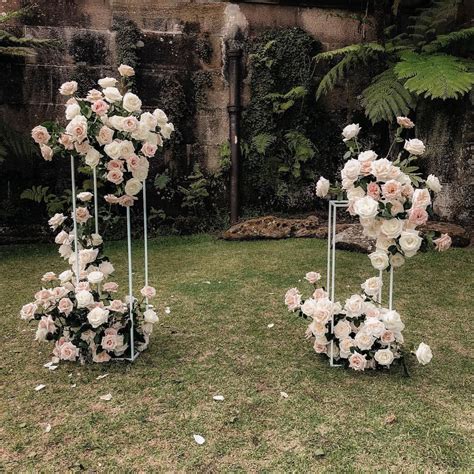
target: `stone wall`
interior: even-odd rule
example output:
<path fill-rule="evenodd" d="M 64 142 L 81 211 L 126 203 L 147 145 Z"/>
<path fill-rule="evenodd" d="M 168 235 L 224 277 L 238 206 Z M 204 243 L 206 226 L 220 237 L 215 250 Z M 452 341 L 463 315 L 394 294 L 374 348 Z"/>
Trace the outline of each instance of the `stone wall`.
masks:
<path fill-rule="evenodd" d="M 34 125 L 55 116 L 62 117 L 63 110 L 57 90 L 61 82 L 74 77 L 78 66 L 69 51 L 77 36 L 87 33 L 105 47 L 101 58 L 88 59 L 85 65 L 79 66 L 94 78 L 113 73 L 117 62 L 115 35 L 112 26 L 115 18 L 131 18 L 142 31 L 143 47 L 138 50 L 140 59 L 137 80 L 138 90 L 146 105 L 152 107 L 163 105 L 161 98 L 163 81 L 167 78 L 184 85 L 185 101 L 194 105 L 186 120 L 180 121 L 185 159 L 181 166 L 188 166 L 196 153 L 210 170 L 219 166 L 219 147 L 226 140 L 228 133 L 227 99 L 228 95 L 227 85 L 223 73 L 223 36 L 228 33 L 226 8 L 229 3 L 215 1 L 151 0 L 35 0 L 39 7 L 36 14 L 18 26 L 27 35 L 61 39 L 64 47 L 61 54 L 41 54 L 24 64 L 5 64 L 4 84 L 0 92 L 0 117 L 22 130 L 28 130 Z M 285 6 L 239 3 L 241 12 L 248 21 L 248 34 L 253 35 L 267 28 L 300 26 L 320 40 L 326 48 L 334 48 L 360 40 L 359 22 L 353 19 L 348 11 Z M 189 86 L 201 71 L 206 73 L 205 90 L 200 91 L 200 101 L 193 101 L 196 90 Z M 204 60 L 200 58 L 197 44 L 205 40 L 212 49 L 212 55 Z M 28 2 L 15 0 L 0 4 L 0 11 L 21 6 Z M 348 99 L 342 90 L 335 94 L 341 105 Z"/>

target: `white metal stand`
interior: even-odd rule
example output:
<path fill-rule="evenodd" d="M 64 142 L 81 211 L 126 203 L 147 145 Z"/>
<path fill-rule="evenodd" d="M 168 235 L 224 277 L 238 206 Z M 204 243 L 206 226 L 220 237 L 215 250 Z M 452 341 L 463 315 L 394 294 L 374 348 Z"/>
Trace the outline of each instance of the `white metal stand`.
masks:
<path fill-rule="evenodd" d="M 77 226 L 76 205 L 76 196 L 75 173 L 74 157 L 75 156 L 71 155 L 70 159 L 71 169 L 71 176 L 72 198 L 72 209 L 73 225 L 73 229 L 75 252 L 76 276 L 76 284 L 79 284 L 80 278 L 80 266 L 79 255 L 78 232 Z"/>

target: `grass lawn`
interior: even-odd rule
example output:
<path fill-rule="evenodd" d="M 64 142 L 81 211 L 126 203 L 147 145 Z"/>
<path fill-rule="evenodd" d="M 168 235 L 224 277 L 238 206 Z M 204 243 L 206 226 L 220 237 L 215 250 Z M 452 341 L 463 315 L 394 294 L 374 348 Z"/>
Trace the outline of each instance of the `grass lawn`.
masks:
<path fill-rule="evenodd" d="M 469 345 L 472 341 L 472 251 L 455 249 L 443 254 L 424 254 L 411 259 L 396 275 L 395 306 L 404 320 L 407 349 L 422 341 L 431 345 L 435 359 L 425 368 L 410 360 L 411 378 L 403 378 L 397 368 L 393 373 L 357 373 L 329 367 L 326 361 L 315 354 L 310 343 L 304 340 L 305 322 L 288 313 L 282 302 L 285 291 L 292 286 L 306 287 L 300 280 L 307 270 L 325 271 L 326 242 L 314 239 L 236 243 L 203 237 L 161 238 L 150 242 L 152 283 L 159 289 L 161 319 L 148 350 L 132 365 L 126 363 L 86 366 L 64 363 L 53 373 L 44 367 L 52 344 L 34 342 L 34 328 L 19 319 L 18 309 L 32 298 L 43 272 L 65 270 L 54 245 L 0 247 L 1 351 L 1 471 L 45 471 L 86 470 L 102 472 L 121 471 L 294 471 L 303 472 L 340 471 L 472 471 L 472 429 Z M 373 276 L 366 256 L 339 251 L 337 258 L 340 298 L 347 297 L 367 276 Z M 126 275 L 125 243 L 109 243 L 107 251 L 118 271 L 115 279 L 125 287 Z M 203 435 L 207 442 L 199 447 L 192 435 Z M 143 251 L 139 241 L 135 246 L 136 264 Z M 136 265 L 137 289 L 142 282 L 141 268 Z M 99 397 L 110 392 L 113 400 L 103 402 Z M 37 393 L 33 388 L 42 382 L 47 387 Z M 222 402 L 212 400 L 217 393 L 226 397 Z M 385 421 L 389 415 L 397 417 L 392 424 Z M 48 434 L 43 431 L 48 422 L 53 427 Z M 164 306 L 171 306 L 171 314 L 165 315 Z M 98 375 L 107 373 L 108 377 L 96 381 Z"/>

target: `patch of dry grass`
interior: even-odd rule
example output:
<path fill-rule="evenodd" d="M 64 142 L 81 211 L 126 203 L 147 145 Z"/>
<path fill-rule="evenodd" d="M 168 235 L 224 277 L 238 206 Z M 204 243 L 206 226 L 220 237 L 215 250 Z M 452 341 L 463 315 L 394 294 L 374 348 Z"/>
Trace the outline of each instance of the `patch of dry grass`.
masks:
<path fill-rule="evenodd" d="M 217 241 L 209 237 L 161 238 L 150 243 L 153 283 L 159 288 L 161 320 L 150 347 L 132 366 L 122 363 L 100 366 L 62 365 L 53 373 L 42 367 L 49 359 L 50 345 L 34 342 L 34 330 L 18 318 L 19 307 L 30 300 L 44 271 L 64 269 L 52 245 L 0 248 L 1 351 L 2 468 L 7 471 L 57 471 L 86 469 L 100 472 L 121 471 L 340 471 L 472 471 L 470 401 L 471 396 L 469 347 L 471 330 L 473 282 L 466 263 L 472 262 L 472 250 L 453 250 L 445 254 L 417 256 L 397 274 L 395 303 L 406 323 L 405 337 L 408 348 L 423 340 L 433 346 L 434 360 L 427 368 L 411 364 L 412 378 L 406 379 L 395 373 L 360 374 L 330 368 L 303 339 L 304 323 L 286 312 L 281 296 L 309 270 L 325 270 L 325 241 L 311 240 L 236 243 Z M 339 292 L 343 298 L 371 273 L 365 256 L 342 252 L 338 253 Z M 117 281 L 126 283 L 125 244 L 118 242 L 109 245 L 109 253 L 118 270 Z M 193 433 L 207 438 L 203 447 L 193 442 Z M 109 391 L 114 397 L 109 403 L 98 399 Z M 222 403 L 211 399 L 216 393 L 226 396 Z M 139 243 L 134 250 L 138 260 L 143 255 Z M 39 383 L 47 384 L 45 389 L 35 393 L 34 388 Z M 396 422 L 386 423 L 387 416 L 394 414 Z M 171 306 L 171 315 L 164 315 L 164 306 Z M 48 422 L 53 426 L 49 434 L 43 431 Z M 287 400 L 280 397 L 280 390 L 289 393 Z M 142 282 L 137 264 L 137 287 Z M 95 380 L 102 373 L 111 374 L 105 379 Z"/>

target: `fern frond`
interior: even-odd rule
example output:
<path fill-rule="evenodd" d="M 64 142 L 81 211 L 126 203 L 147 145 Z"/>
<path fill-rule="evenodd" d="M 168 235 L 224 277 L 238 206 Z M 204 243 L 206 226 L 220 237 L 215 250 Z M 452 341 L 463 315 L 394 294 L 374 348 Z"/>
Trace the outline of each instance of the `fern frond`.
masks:
<path fill-rule="evenodd" d="M 19 57 L 35 56 L 34 55 L 35 53 L 34 49 L 25 47 L 4 47 L 0 46 L 0 56 Z"/>
<path fill-rule="evenodd" d="M 422 95 L 426 98 L 437 99 L 457 99 L 470 91 L 474 83 L 474 73 L 468 71 L 467 66 L 468 62 L 459 60 L 457 57 L 445 54 L 420 54 L 413 52 L 407 52 L 401 55 L 401 61 L 395 65 L 395 72 L 399 80 L 407 80 L 404 84 L 405 88 L 418 95 Z"/>
<path fill-rule="evenodd" d="M 359 52 L 363 46 L 362 44 L 354 44 L 345 47 L 329 51 L 318 53 L 313 59 L 317 62 L 324 61 L 328 61 L 334 59 L 335 57 L 349 55 L 347 54 Z"/>
<path fill-rule="evenodd" d="M 431 53 L 443 50 L 453 45 L 462 41 L 468 43 L 471 49 L 474 45 L 474 27 L 470 27 L 456 31 L 443 35 L 439 35 L 434 41 L 427 45 L 421 49 L 425 52 Z"/>
<path fill-rule="evenodd" d="M 275 136 L 267 133 L 262 133 L 253 137 L 252 142 L 252 144 L 257 152 L 258 153 L 263 155 L 269 147 L 269 146 L 275 142 L 276 138 Z"/>
<path fill-rule="evenodd" d="M 415 107 L 416 101 L 412 94 L 408 91 L 398 79 L 394 72 L 393 68 L 390 68 L 385 71 L 374 78 L 372 82 L 362 93 L 362 98 L 361 103 L 365 110 L 365 114 L 371 121 L 374 124 L 383 120 L 391 123 L 395 117 L 402 115 L 408 115 L 409 111 Z"/>

